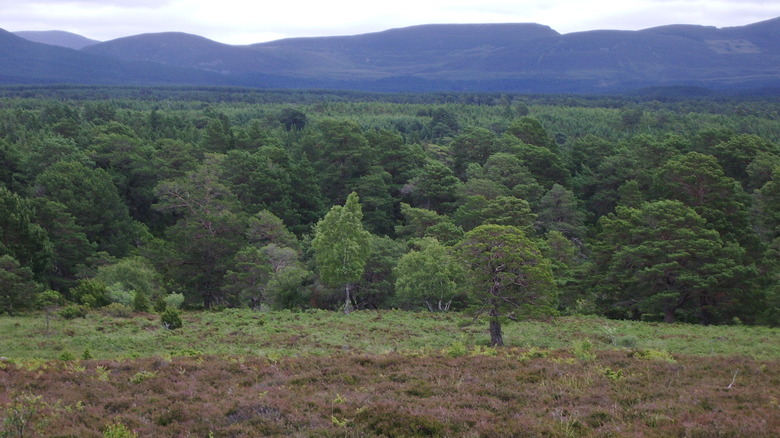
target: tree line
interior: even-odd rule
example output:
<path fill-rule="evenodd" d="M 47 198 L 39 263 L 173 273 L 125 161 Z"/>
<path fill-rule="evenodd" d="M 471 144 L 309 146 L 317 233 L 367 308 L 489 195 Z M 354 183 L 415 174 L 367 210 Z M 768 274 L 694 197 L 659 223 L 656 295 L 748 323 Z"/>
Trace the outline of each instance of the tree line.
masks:
<path fill-rule="evenodd" d="M 179 295 L 189 307 L 317 308 L 349 309 L 397 307 L 435 311 L 470 309 L 490 315 L 497 325 L 503 317 L 576 313 L 668 322 L 779 324 L 780 293 L 777 252 L 780 247 L 780 122 L 773 102 L 711 100 L 699 112 L 689 100 L 671 102 L 573 98 L 550 102 L 540 98 L 500 95 L 482 96 L 477 102 L 407 103 L 359 95 L 295 103 L 231 101 L 218 103 L 219 90 L 206 90 L 209 100 L 131 98 L 123 88 L 117 96 L 96 97 L 90 88 L 88 97 L 60 99 L 15 96 L 0 98 L 0 311 L 11 313 L 32 309 L 47 291 L 79 305 L 135 304 L 142 309 Z M 500 340 L 500 324 L 490 330 Z"/>

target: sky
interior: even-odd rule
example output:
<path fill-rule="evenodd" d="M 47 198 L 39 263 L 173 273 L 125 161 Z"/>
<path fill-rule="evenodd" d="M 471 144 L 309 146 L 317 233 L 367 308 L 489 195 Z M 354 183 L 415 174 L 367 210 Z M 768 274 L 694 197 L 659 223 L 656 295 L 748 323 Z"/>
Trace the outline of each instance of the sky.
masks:
<path fill-rule="evenodd" d="M 562 34 L 596 29 L 635 30 L 669 24 L 695 24 L 721 27 L 740 26 L 780 16 L 780 0 L 398 0 L 378 2 L 351 0 L 105 0 L 0 0 L 0 28 L 10 31 L 35 30 L 64 30 L 102 41 L 145 33 L 174 31 L 194 34 L 227 44 L 249 44 L 291 37 L 359 34 L 415 25 L 437 23 L 537 23 L 547 25 Z"/>

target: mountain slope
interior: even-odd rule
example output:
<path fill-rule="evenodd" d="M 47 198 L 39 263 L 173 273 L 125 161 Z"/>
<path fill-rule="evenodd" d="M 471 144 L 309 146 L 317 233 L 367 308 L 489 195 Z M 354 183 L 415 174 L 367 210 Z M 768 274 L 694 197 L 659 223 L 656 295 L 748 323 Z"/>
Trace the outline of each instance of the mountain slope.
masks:
<path fill-rule="evenodd" d="M 540 24 L 447 24 L 415 26 L 359 35 L 315 38 L 293 38 L 245 46 L 226 45 L 199 36 L 174 32 L 138 35 L 90 45 L 77 52 L 52 46 L 36 45 L 7 33 L 0 35 L 0 62 L 3 55 L 14 62 L 2 62 L 0 83 L 33 82 L 130 83 L 168 83 L 287 88 L 337 88 L 382 91 L 485 91 L 586 93 L 599 92 L 618 92 L 644 87 L 679 85 L 726 89 L 780 87 L 780 18 L 744 26 L 724 28 L 686 25 L 668 25 L 636 31 L 603 30 L 562 34 Z M 81 76 L 78 72 L 78 64 L 84 65 Z"/>
<path fill-rule="evenodd" d="M 14 34 L 30 41 L 68 48 L 78 50 L 88 46 L 101 42 L 99 41 L 87 38 L 80 35 L 68 32 L 54 30 L 52 31 L 22 31 L 14 32 Z"/>
<path fill-rule="evenodd" d="M 83 84 L 179 84 L 228 85 L 220 78 L 205 72 L 146 62 L 130 62 L 110 57 L 96 55 L 61 47 L 29 41 L 4 30 L 0 29 L 0 83 L 13 84 L 56 83 Z"/>
<path fill-rule="evenodd" d="M 0 30 L 0 83 L 55 83 L 60 82 L 83 83 L 111 83 L 120 80 L 122 73 L 121 62 L 115 59 L 91 56 L 75 50 L 29 41 L 4 30 Z"/>

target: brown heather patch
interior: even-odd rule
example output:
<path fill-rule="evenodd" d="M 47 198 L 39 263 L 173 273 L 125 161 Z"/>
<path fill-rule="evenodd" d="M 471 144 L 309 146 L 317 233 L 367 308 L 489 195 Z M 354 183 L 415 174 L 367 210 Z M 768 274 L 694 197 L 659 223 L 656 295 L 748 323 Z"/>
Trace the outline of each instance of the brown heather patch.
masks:
<path fill-rule="evenodd" d="M 553 437 L 692 436 L 774 437 L 780 430 L 780 361 L 728 358 L 675 356 L 675 361 L 639 359 L 623 351 L 598 352 L 594 360 L 578 360 L 565 350 L 531 354 L 519 348 L 500 351 L 471 350 L 458 358 L 447 355 L 351 354 L 289 358 L 272 361 L 264 358 L 203 356 L 167 359 L 156 357 L 123 361 L 39 362 L 4 363 L 0 370 L 0 405 L 7 406 L 15 394 L 39 394 L 48 406 L 40 415 L 50 417 L 42 436 L 57 437 L 100 437 L 107 424 L 120 422 L 143 436 L 191 437 L 245 437 L 268 436 L 318 437 L 493 437 L 548 436 Z"/>

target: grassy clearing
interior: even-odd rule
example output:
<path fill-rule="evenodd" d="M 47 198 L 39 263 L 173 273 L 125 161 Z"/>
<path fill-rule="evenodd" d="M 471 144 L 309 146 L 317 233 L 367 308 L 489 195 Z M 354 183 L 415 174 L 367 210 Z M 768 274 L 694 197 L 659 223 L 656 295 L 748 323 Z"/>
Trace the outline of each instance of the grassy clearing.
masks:
<path fill-rule="evenodd" d="M 183 314 L 184 328 L 172 331 L 162 329 L 157 315 L 146 314 L 128 318 L 115 318 L 95 312 L 82 319 L 53 321 L 47 334 L 44 316 L 0 317 L 0 356 L 16 360 L 49 360 L 67 356 L 81 358 L 86 350 L 90 358 L 103 359 L 185 356 L 193 354 L 274 357 L 313 355 L 329 355 L 344 352 L 380 354 L 395 352 L 435 352 L 458 344 L 468 348 L 488 345 L 487 322 L 476 322 L 458 313 L 437 314 L 396 311 L 360 311 L 348 315 L 326 311 L 257 313 L 249 310 L 230 309 L 220 312 L 192 312 Z M 767 327 L 675 325 L 606 320 L 601 318 L 563 317 L 544 321 L 507 322 L 504 327 L 507 346 L 556 350 L 586 347 L 597 351 L 615 349 L 653 349 L 678 355 L 750 357 L 756 359 L 780 359 L 780 330 Z"/>

